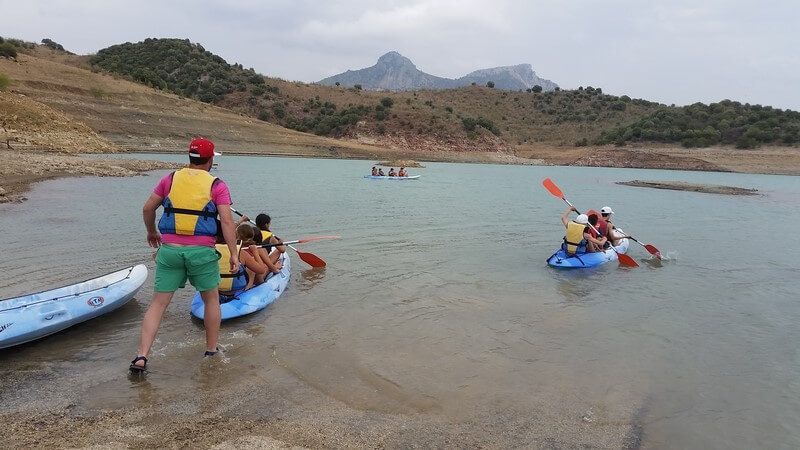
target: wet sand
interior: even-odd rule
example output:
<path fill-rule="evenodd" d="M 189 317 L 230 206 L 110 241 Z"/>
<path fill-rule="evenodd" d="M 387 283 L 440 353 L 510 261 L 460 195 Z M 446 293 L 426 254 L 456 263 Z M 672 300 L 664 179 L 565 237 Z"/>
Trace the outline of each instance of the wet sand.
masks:
<path fill-rule="evenodd" d="M 673 181 L 668 182 L 662 181 L 655 181 L 633 180 L 632 181 L 616 182 L 616 184 L 628 186 L 670 190 L 687 191 L 713 194 L 730 195 L 757 195 L 759 190 L 755 189 L 745 188 L 730 186 L 692 183 Z"/>

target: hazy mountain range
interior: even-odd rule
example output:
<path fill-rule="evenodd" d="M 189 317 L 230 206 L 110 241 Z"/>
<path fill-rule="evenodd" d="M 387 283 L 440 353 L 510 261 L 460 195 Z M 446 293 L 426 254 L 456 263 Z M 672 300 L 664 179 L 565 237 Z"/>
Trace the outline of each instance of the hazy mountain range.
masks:
<path fill-rule="evenodd" d="M 421 89 L 451 89 L 474 84 L 485 85 L 489 82 L 493 82 L 496 89 L 507 90 L 526 90 L 538 85 L 545 91 L 554 90 L 558 85 L 552 81 L 541 78 L 534 72 L 530 64 L 522 64 L 477 70 L 457 79 L 444 78 L 426 73 L 418 69 L 412 61 L 394 50 L 380 57 L 374 66 L 357 70 L 350 70 L 321 80 L 317 83 L 324 85 L 335 85 L 337 82 L 344 86 L 350 87 L 359 84 L 365 89 L 374 90 L 403 91 Z"/>

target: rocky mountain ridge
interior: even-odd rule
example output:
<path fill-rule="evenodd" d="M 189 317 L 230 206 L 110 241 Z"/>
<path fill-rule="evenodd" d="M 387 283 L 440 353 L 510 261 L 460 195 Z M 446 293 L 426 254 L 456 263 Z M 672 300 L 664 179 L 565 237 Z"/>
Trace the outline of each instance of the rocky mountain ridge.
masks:
<path fill-rule="evenodd" d="M 379 58 L 375 65 L 363 69 L 351 70 L 320 80 L 318 84 L 331 86 L 337 84 L 349 87 L 359 85 L 368 90 L 405 91 L 423 89 L 452 89 L 473 84 L 482 85 L 492 83 L 497 90 L 528 90 L 540 85 L 543 91 L 551 91 L 559 86 L 553 81 L 541 78 L 537 75 L 530 64 L 497 67 L 477 70 L 457 79 L 444 78 L 423 72 L 408 58 L 395 51 L 390 51 Z"/>

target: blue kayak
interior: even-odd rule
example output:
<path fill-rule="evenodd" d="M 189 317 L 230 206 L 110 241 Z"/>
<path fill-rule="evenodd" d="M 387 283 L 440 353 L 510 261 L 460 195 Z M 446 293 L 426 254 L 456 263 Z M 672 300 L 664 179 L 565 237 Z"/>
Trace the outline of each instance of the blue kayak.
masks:
<path fill-rule="evenodd" d="M 587 253 L 571 256 L 566 255 L 563 249 L 560 249 L 547 259 L 547 263 L 550 267 L 559 268 L 586 268 L 595 267 L 609 262 L 618 260 L 617 253 L 626 253 L 629 245 L 629 239 L 621 239 L 619 245 L 613 248 L 609 248 L 602 252 Z"/>
<path fill-rule="evenodd" d="M 288 285 L 291 269 L 290 259 L 287 253 L 281 254 L 282 268 L 279 273 L 270 275 L 264 283 L 241 293 L 230 300 L 220 305 L 222 321 L 254 313 L 265 308 L 280 296 Z M 204 319 L 204 304 L 198 291 L 196 292 L 191 304 L 191 314 L 199 319 Z"/>
<path fill-rule="evenodd" d="M 56 333 L 74 325 L 116 310 L 131 300 L 147 278 L 148 270 L 144 265 L 137 265 L 79 283 L 59 288 L 13 298 L 0 300 L 0 349 L 26 343 Z"/>

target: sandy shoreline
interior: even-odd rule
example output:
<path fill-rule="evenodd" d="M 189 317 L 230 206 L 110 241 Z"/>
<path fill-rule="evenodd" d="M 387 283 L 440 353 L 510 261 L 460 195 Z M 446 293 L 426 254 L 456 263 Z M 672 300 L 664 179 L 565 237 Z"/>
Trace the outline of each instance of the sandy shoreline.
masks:
<path fill-rule="evenodd" d="M 3 162 L 0 172 L 0 203 L 16 202 L 25 201 L 24 193 L 28 191 L 33 183 L 58 178 L 80 176 L 122 177 L 146 174 L 146 172 L 159 169 L 178 167 L 174 164 L 160 161 L 133 159 L 112 159 L 86 158 L 79 156 L 49 153 L 15 153 L 0 150 L 0 158 Z"/>
<path fill-rule="evenodd" d="M 633 180 L 617 182 L 615 184 L 636 187 L 641 187 L 657 189 L 697 192 L 704 193 L 728 195 L 758 195 L 757 189 L 744 188 L 740 187 L 719 185 L 703 184 L 669 181 L 671 182 L 657 181 Z"/>

